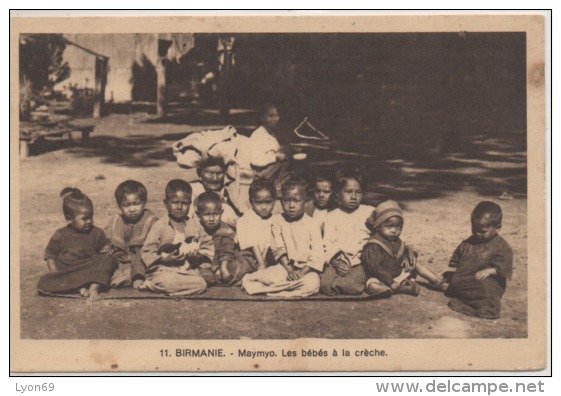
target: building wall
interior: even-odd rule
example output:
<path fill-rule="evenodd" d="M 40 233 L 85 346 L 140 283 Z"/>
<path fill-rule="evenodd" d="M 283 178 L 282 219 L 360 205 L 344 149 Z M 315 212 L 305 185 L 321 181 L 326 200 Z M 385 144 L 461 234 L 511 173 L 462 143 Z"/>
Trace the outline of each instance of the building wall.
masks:
<path fill-rule="evenodd" d="M 155 70 L 158 53 L 158 39 L 175 40 L 168 53 L 169 60 L 176 60 L 194 46 L 194 39 L 192 34 L 65 34 L 64 37 L 70 41 L 95 53 L 108 57 L 108 72 L 105 96 L 106 101 L 112 100 L 116 102 L 121 102 L 135 100 L 155 100 L 156 87 Z M 75 85 L 79 88 L 94 88 L 95 82 L 95 55 L 73 45 L 67 45 L 63 57 L 63 61 L 68 62 L 70 69 L 70 77 L 58 84 L 54 89 L 61 90 L 70 85 Z"/>

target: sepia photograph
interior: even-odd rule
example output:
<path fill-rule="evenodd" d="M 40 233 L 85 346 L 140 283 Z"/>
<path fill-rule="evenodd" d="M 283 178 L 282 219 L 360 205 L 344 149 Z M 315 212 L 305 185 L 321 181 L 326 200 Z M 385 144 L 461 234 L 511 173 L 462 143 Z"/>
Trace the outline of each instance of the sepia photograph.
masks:
<path fill-rule="evenodd" d="M 10 123 L 11 173 L 11 370 L 15 372 L 304 371 L 497 370 L 543 370 L 546 359 L 546 316 L 544 34 L 543 17 L 536 15 L 346 16 L 332 17 L 157 17 L 145 18 L 11 17 Z"/>

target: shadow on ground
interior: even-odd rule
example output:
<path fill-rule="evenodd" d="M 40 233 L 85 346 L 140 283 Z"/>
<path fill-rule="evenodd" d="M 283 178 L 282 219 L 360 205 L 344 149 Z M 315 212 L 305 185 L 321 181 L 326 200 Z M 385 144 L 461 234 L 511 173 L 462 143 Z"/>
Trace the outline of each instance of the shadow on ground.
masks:
<path fill-rule="evenodd" d="M 498 196 L 505 192 L 511 195 L 525 195 L 527 189 L 526 134 L 518 132 L 507 133 L 503 130 L 493 130 L 481 123 L 451 131 L 442 126 L 431 129 L 429 123 L 422 119 L 414 128 L 408 127 L 411 121 L 405 118 L 399 123 L 399 117 L 391 123 L 383 120 L 379 127 L 366 127 L 361 120 L 347 120 L 344 126 L 337 120 L 327 132 L 333 140 L 329 149 L 307 147 L 308 160 L 298 165 L 310 176 L 320 169 L 339 169 L 343 167 L 360 168 L 365 174 L 368 186 L 365 201 L 374 204 L 389 198 L 404 201 L 434 198 L 469 187 L 484 195 Z M 193 132 L 210 129 L 218 129 L 230 124 L 235 126 L 239 133 L 249 135 L 256 126 L 256 113 L 250 110 L 232 110 L 226 124 L 217 110 L 190 105 L 173 107 L 165 118 L 157 118 L 147 113 L 116 114 L 103 118 L 96 127 L 88 146 L 75 145 L 69 148 L 66 142 L 44 142 L 37 144 L 32 154 L 36 155 L 55 150 L 66 149 L 72 156 L 99 158 L 103 163 L 142 168 L 158 167 L 175 160 L 171 150 L 172 143 Z M 286 122 L 283 127 L 285 140 L 294 142 L 292 130 L 295 126 Z"/>

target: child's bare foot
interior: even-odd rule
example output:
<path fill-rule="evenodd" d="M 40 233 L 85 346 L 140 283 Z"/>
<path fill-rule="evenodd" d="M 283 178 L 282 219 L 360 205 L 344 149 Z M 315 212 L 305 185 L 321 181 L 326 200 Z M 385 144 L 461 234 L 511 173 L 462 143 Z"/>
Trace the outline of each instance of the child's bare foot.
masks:
<path fill-rule="evenodd" d="M 441 281 L 434 283 L 429 284 L 429 288 L 436 291 L 440 291 L 445 292 L 448 288 L 449 284 L 446 280 L 442 279 Z"/>
<path fill-rule="evenodd" d="M 144 285 L 144 281 L 140 279 L 135 279 L 137 280 L 134 280 L 132 285 L 134 289 L 140 289 Z"/>
<path fill-rule="evenodd" d="M 88 300 L 93 302 L 94 301 L 98 301 L 102 299 L 98 292 L 99 284 L 95 283 L 93 283 L 90 285 L 89 292 L 89 296 Z"/>
<path fill-rule="evenodd" d="M 79 289 L 79 292 L 82 297 L 89 297 L 89 290 L 85 287 L 83 287 Z"/>

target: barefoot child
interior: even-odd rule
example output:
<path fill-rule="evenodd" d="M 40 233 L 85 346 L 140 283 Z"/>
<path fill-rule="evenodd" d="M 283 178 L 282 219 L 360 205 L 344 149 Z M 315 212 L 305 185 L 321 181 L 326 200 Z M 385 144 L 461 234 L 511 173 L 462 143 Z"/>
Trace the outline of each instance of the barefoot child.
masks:
<path fill-rule="evenodd" d="M 236 273 L 230 273 L 232 277 L 232 281 L 238 281 L 242 279 L 245 274 L 259 270 L 263 270 L 274 261 L 270 252 L 271 242 L 272 213 L 276 198 L 275 189 L 274 185 L 268 181 L 255 181 L 251 183 L 249 190 L 249 197 L 251 208 L 239 220 L 237 226 L 237 234 L 240 251 L 251 259 L 246 260 L 247 267 L 238 267 Z"/>
<path fill-rule="evenodd" d="M 118 258 L 118 267 L 111 278 L 111 287 L 125 287 L 132 286 L 137 289 L 142 285 L 145 275 L 145 267 L 141 258 L 141 250 L 150 229 L 158 219 L 150 210 L 145 208 L 147 200 L 147 190 L 143 184 L 134 180 L 126 180 L 117 186 L 115 193 L 115 198 L 121 213 L 113 217 L 105 229 L 106 234 L 113 244 L 114 250 L 113 257 Z"/>
<path fill-rule="evenodd" d="M 254 294 L 265 293 L 269 296 L 282 297 L 306 297 L 319 293 L 319 278 L 318 274 L 323 268 L 323 244 L 319 227 L 309 216 L 304 213 L 304 208 L 307 192 L 307 184 L 300 180 L 289 180 L 282 185 L 282 200 L 283 214 L 274 216 L 272 222 L 272 238 L 271 251 L 277 264 L 247 275 L 242 279 L 242 286 L 248 294 Z"/>
<path fill-rule="evenodd" d="M 335 295 L 339 294 L 358 295 L 364 291 L 366 277 L 361 263 L 360 256 L 363 246 L 370 237 L 370 232 L 366 225 L 366 221 L 375 207 L 361 204 L 363 193 L 363 178 L 358 172 L 350 171 L 343 171 L 336 175 L 335 190 L 339 207 L 330 212 L 326 216 L 324 228 L 324 239 L 326 251 L 326 261 L 327 265 L 321 277 L 321 292 L 327 295 Z"/>
<path fill-rule="evenodd" d="M 402 293 L 417 296 L 419 292 L 419 287 L 413 279 L 417 274 L 428 280 L 434 289 L 445 291 L 448 286 L 446 281 L 421 264 L 417 262 L 417 253 L 403 242 L 400 237 L 404 224 L 402 210 L 395 201 L 386 201 L 379 204 L 367 221 L 367 223 L 373 234 L 362 250 L 361 257 L 365 273 L 368 279 L 366 283 L 366 292 L 371 295 L 379 297 L 388 297 L 395 293 Z"/>
<path fill-rule="evenodd" d="M 333 179 L 326 174 L 320 174 L 315 178 L 312 199 L 307 202 L 305 208 L 305 213 L 314 219 L 320 226 L 323 236 L 325 219 L 328 213 L 336 207 L 336 206 L 332 197 L 333 189 Z"/>
<path fill-rule="evenodd" d="M 489 201 L 479 202 L 471 214 L 472 234 L 469 238 L 461 243 L 455 251 L 448 266 L 457 268 L 451 279 L 448 294 L 454 298 L 447 305 L 453 310 L 468 315 L 488 319 L 495 319 L 500 318 L 501 300 L 506 288 L 506 280 L 511 278 L 513 267 L 513 252 L 510 246 L 498 233 L 502 226 L 502 211 L 499 205 Z"/>
<path fill-rule="evenodd" d="M 211 255 L 214 249 L 212 239 L 201 234 L 202 229 L 198 220 L 187 216 L 191 202 L 192 189 L 185 180 L 175 179 L 166 184 L 164 204 L 169 215 L 155 222 L 148 234 L 141 252 L 142 259 L 147 268 L 145 281 L 140 289 L 147 289 L 172 296 L 182 296 L 203 293 L 206 289 L 207 283 L 198 270 L 191 267 L 189 260 L 200 255 Z"/>
<path fill-rule="evenodd" d="M 114 259 L 105 253 L 111 251 L 111 243 L 102 230 L 93 225 L 93 205 L 91 200 L 78 189 L 74 188 L 65 188 L 61 193 L 63 200 L 63 212 L 68 225 L 57 230 L 49 242 L 45 254 L 49 273 L 41 277 L 38 283 L 38 291 L 44 293 L 71 292 L 78 292 L 91 301 L 101 300 L 99 290 L 109 288 L 111 276 L 114 269 Z"/>

